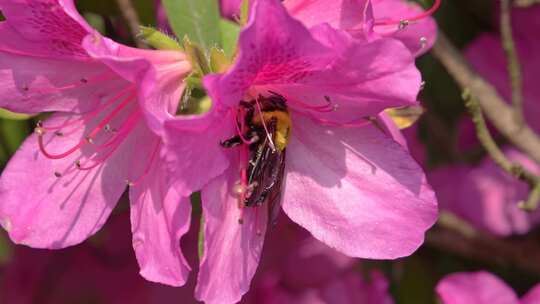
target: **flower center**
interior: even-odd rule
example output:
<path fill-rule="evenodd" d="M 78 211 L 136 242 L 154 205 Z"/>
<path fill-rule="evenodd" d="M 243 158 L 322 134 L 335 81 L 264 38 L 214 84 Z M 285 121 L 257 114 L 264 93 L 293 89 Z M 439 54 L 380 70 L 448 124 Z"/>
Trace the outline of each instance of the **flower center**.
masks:
<path fill-rule="evenodd" d="M 279 95 L 274 93 L 269 97 L 260 96 L 254 100 L 240 102 L 235 119 L 235 123 L 237 130 L 237 135 L 220 143 L 225 148 L 238 147 L 240 156 L 240 180 L 234 187 L 233 192 L 237 195 L 239 207 L 259 207 L 266 204 L 269 212 L 271 222 L 275 221 L 280 208 L 281 188 L 285 165 L 286 148 L 290 135 L 292 123 L 285 99 Z"/>

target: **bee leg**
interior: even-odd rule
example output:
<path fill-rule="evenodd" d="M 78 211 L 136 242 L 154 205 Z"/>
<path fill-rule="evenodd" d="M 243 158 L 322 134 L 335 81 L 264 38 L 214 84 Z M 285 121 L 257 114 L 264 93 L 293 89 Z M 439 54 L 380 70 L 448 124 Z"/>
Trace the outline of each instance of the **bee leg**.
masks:
<path fill-rule="evenodd" d="M 243 143 L 241 138 L 239 137 L 241 136 L 236 135 L 236 136 L 220 142 L 220 145 L 225 148 L 232 148 L 237 146 Z"/>
<path fill-rule="evenodd" d="M 252 145 L 256 144 L 259 142 L 260 138 L 256 131 L 249 131 L 241 137 L 238 135 L 232 137 L 226 140 L 220 142 L 220 145 L 225 148 L 232 148 L 240 145 L 244 143 L 244 139 L 248 141 L 247 144 Z"/>

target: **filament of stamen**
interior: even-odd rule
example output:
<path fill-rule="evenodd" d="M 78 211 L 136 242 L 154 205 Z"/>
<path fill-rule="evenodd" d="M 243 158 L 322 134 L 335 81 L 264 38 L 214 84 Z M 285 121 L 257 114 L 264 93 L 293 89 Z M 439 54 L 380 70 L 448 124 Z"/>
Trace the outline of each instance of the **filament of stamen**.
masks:
<path fill-rule="evenodd" d="M 58 92 L 59 91 L 67 90 L 77 88 L 83 85 L 95 84 L 98 83 L 113 79 L 115 78 L 115 75 L 109 72 L 104 72 L 93 77 L 91 78 L 83 78 L 76 82 L 59 87 L 45 88 L 40 88 L 35 90 L 36 93 L 44 95 Z"/>
<path fill-rule="evenodd" d="M 66 122 L 64 124 L 57 126 L 45 126 L 42 124 L 37 127 L 39 127 L 46 131 L 53 131 L 65 128 L 73 125 L 78 122 L 82 121 L 86 121 L 94 117 L 99 113 L 122 98 L 125 94 L 129 92 L 133 89 L 133 85 L 130 85 L 115 95 L 109 100 L 96 108 L 84 114 L 79 118 L 72 121 Z"/>
<path fill-rule="evenodd" d="M 417 21 L 433 15 L 439 8 L 441 6 L 442 0 L 435 0 L 435 2 L 431 8 L 423 13 L 416 16 L 409 17 L 403 18 L 399 20 L 383 20 L 375 21 L 374 25 L 400 25 L 404 23 L 405 22 Z"/>
<path fill-rule="evenodd" d="M 329 120 L 323 119 L 321 118 L 313 117 L 311 118 L 319 122 L 324 125 L 328 126 L 337 127 L 351 128 L 362 127 L 366 126 L 372 123 L 371 121 L 366 119 L 366 120 L 356 122 L 348 123 L 337 123 Z"/>
<path fill-rule="evenodd" d="M 130 134 L 131 130 L 135 127 L 137 122 L 141 115 L 141 113 L 137 108 L 128 118 L 116 136 L 115 136 L 104 144 L 97 146 L 96 150 L 94 153 L 94 155 L 105 150 L 107 148 L 112 147 L 109 151 L 102 156 L 98 158 L 89 159 L 85 164 L 77 166 L 77 170 L 85 171 L 90 170 L 95 168 L 106 161 L 118 148 L 126 137 Z M 88 166 L 83 166 L 92 161 L 94 163 Z"/>
<path fill-rule="evenodd" d="M 87 136 L 73 147 L 62 153 L 58 154 L 52 154 L 46 151 L 43 141 L 44 130 L 37 127 L 38 141 L 39 147 L 41 151 L 47 158 L 52 159 L 61 159 L 66 157 L 78 150 L 87 143 L 90 143 L 100 130 L 110 123 L 110 121 L 116 117 L 120 111 L 124 109 L 135 97 L 135 93 L 133 93 L 124 100 L 109 114 L 99 123 L 97 127 L 92 130 Z"/>
<path fill-rule="evenodd" d="M 326 113 L 333 112 L 337 109 L 336 108 L 329 100 L 325 98 L 326 102 L 327 100 L 327 105 L 316 106 L 310 105 L 299 100 L 293 99 L 288 100 L 288 102 L 296 103 L 297 104 L 303 108 L 321 113 Z"/>
<path fill-rule="evenodd" d="M 235 116 L 233 116 L 234 118 L 234 125 L 235 125 L 238 136 L 239 136 L 243 143 L 249 145 L 250 143 L 250 141 L 246 139 L 243 135 L 244 135 L 243 130 L 244 132 L 244 123 L 245 125 L 244 118 L 244 114 L 242 109 L 239 109 Z M 240 121 L 239 119 L 238 115 L 239 117 L 240 115 Z"/>

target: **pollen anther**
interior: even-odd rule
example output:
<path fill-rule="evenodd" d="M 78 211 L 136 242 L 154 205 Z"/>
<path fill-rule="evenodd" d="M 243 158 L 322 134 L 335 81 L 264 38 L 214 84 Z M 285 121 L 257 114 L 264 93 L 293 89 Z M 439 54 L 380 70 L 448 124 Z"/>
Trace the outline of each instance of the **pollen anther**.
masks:
<path fill-rule="evenodd" d="M 398 29 L 400 30 L 404 30 L 410 23 L 410 21 L 408 20 L 400 20 Z"/>

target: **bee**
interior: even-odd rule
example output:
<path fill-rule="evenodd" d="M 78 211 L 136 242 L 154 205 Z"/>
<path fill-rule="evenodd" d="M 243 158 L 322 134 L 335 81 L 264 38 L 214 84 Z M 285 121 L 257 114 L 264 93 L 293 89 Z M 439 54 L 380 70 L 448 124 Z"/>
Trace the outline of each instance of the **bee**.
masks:
<path fill-rule="evenodd" d="M 239 130 L 244 130 L 242 135 L 237 135 L 220 143 L 224 148 L 231 148 L 243 145 L 248 145 L 249 159 L 247 166 L 247 191 L 242 205 L 246 207 L 258 207 L 266 204 L 269 211 L 269 222 L 275 223 L 281 208 L 281 191 L 285 167 L 286 149 L 289 140 L 291 129 L 291 120 L 284 97 L 274 92 L 270 97 L 259 96 L 256 100 L 240 102 L 239 112 L 244 114 L 236 116 Z"/>

